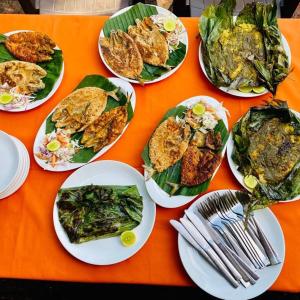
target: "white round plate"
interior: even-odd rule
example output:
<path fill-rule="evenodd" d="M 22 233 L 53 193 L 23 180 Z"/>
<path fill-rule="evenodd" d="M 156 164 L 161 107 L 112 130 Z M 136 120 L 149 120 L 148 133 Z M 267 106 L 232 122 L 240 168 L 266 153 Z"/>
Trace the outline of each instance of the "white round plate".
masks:
<path fill-rule="evenodd" d="M 227 88 L 229 87 L 216 87 L 226 93 L 230 94 L 231 95 L 241 97 L 248 98 L 260 96 L 268 93 L 269 92 L 267 89 L 262 93 L 258 94 L 253 92 L 247 93 L 240 92 L 239 90 L 232 90 Z M 288 43 L 286 39 L 282 34 L 281 36 L 283 47 L 287 55 L 289 62 L 289 68 L 291 65 L 291 51 Z M 198 52 L 199 62 L 202 70 L 207 79 L 214 85 L 211 81 L 206 72 L 203 60 L 203 57 L 201 49 L 202 41 L 200 43 Z"/>
<path fill-rule="evenodd" d="M 185 196 L 181 195 L 171 196 L 164 191 L 155 181 L 155 180 L 151 178 L 147 180 L 148 175 L 145 169 L 144 174 L 146 187 L 151 198 L 159 205 L 166 208 L 174 208 L 179 207 L 186 204 L 194 199 L 198 195 L 190 196 Z M 177 106 L 183 105 L 188 107 L 193 105 L 201 100 L 216 109 L 217 114 L 223 121 L 228 130 L 228 123 L 225 109 L 220 102 L 213 98 L 208 96 L 195 96 L 184 101 L 178 104 Z M 226 149 L 226 145 L 225 145 L 221 154 L 223 159 L 223 157 Z M 216 169 L 211 179 L 212 180 L 219 168 L 221 163 Z"/>
<path fill-rule="evenodd" d="M 38 131 L 34 144 L 33 149 L 34 157 L 39 166 L 41 166 L 44 170 L 53 171 L 58 171 L 56 172 L 71 170 L 78 168 L 86 164 L 87 163 L 74 163 L 68 162 L 63 165 L 58 165 L 53 168 L 50 164 L 47 164 L 44 160 L 40 159 L 35 155 L 39 150 L 39 144 L 40 146 L 45 135 L 46 123 L 47 118 L 54 112 L 57 106 L 56 106 L 45 119 Z M 126 95 L 131 95 L 130 102 L 134 112 L 136 100 L 136 95 L 134 90 L 131 84 L 121 79 L 112 77 L 107 79 L 115 85 L 115 86 L 120 87 L 122 92 Z M 122 132 L 116 140 L 112 143 L 106 146 L 99 151 L 89 162 L 93 161 L 101 156 L 109 150 L 121 137 L 123 135 L 129 124 L 129 122 L 125 127 Z"/>
<path fill-rule="evenodd" d="M 226 279 L 215 270 L 181 235 L 178 235 L 178 247 L 181 260 L 186 271 L 192 280 L 202 289 L 215 297 L 222 299 L 239 300 L 250 299 L 258 296 L 267 290 L 275 282 L 281 271 L 285 256 L 285 244 L 282 230 L 275 216 L 270 209 L 266 208 L 254 212 L 255 217 L 264 233 L 265 233 L 274 249 L 277 253 L 281 263 L 277 265 L 267 267 L 256 272 L 260 277 L 255 284 L 247 288 L 245 288 L 241 285 L 236 289 L 231 286 Z M 198 213 L 196 207 L 200 203 L 207 201 L 207 197 L 211 196 L 215 192 L 211 192 L 201 197 L 190 206 L 188 210 Z M 229 190 L 221 190 L 219 191 L 215 191 L 221 194 Z"/>
<path fill-rule="evenodd" d="M 252 190 L 247 187 L 244 182 L 244 177 L 242 173 L 238 171 L 238 165 L 234 162 L 232 158 L 232 154 L 234 149 L 234 140 L 233 142 L 232 132 L 230 132 L 230 133 L 227 144 L 227 157 L 230 169 L 235 177 L 242 186 L 250 192 L 252 192 Z M 279 201 L 283 203 L 289 202 L 292 202 L 298 200 L 299 200 L 299 196 L 289 200 Z M 292 110 L 291 110 L 296 116 L 296 117 L 300 119 L 300 113 L 296 111 Z M 237 122 L 238 122 L 241 120 L 239 119 Z"/>
<path fill-rule="evenodd" d="M 60 75 L 56 81 L 52 89 L 48 95 L 45 98 L 31 102 L 25 107 L 23 108 L 18 108 L 7 110 L 4 107 L 3 109 L 3 105 L 0 105 L 0 110 L 2 110 L 8 112 L 21 112 L 30 110 L 35 108 L 41 105 L 51 98 L 59 87 L 62 81 L 64 73 L 64 61 L 63 59 L 62 67 Z M 17 30 L 15 31 L 9 32 L 4 34 L 5 36 L 9 36 L 16 33 L 21 32 L 31 32 L 31 30 Z M 59 50 L 61 49 L 57 46 L 53 49 Z"/>
<path fill-rule="evenodd" d="M 137 227 L 133 229 L 137 237 L 136 243 L 130 247 L 125 247 L 120 243 L 120 236 L 90 241 L 80 244 L 73 244 L 69 241 L 68 237 L 60 223 L 58 217 L 58 211 L 56 203 L 58 200 L 58 196 L 55 200 L 53 214 L 54 227 L 57 235 L 64 248 L 72 255 L 83 262 L 96 265 L 108 265 L 117 263 L 125 260 L 132 256 L 143 247 L 150 235 L 154 226 L 156 211 L 155 204 L 149 196 L 145 188 L 143 177 L 136 169 L 122 162 L 106 160 L 108 161 L 99 161 L 91 163 L 79 169 L 70 175 L 60 188 L 65 188 L 92 184 L 99 185 L 136 185 L 140 194 L 143 198 L 143 214 L 142 221 Z"/>
<path fill-rule="evenodd" d="M 183 30 L 180 37 L 180 41 L 184 44 L 186 45 L 186 53 L 184 58 L 181 63 L 174 68 L 155 79 L 150 81 L 145 81 L 144 84 L 146 84 L 158 82 L 165 79 L 175 73 L 180 67 L 183 63 L 186 57 L 188 50 L 188 35 L 186 29 L 181 21 L 178 17 L 168 10 L 158 6 L 152 5 L 150 6 L 155 6 L 158 12 L 158 14 L 161 14 L 171 16 L 179 20 L 180 23 L 183 29 Z M 128 82 L 140 84 L 140 82 L 136 80 L 125 77 L 122 76 L 113 70 L 106 62 L 104 58 L 102 50 L 98 39 L 98 48 L 101 59 L 105 66 L 116 76 Z M 110 17 L 111 18 L 112 18 L 124 13 L 132 7 L 133 6 L 131 6 L 123 8 Z M 104 37 L 104 33 L 102 28 L 99 37 L 99 39 Z"/>
<path fill-rule="evenodd" d="M 0 131 L 0 164 L 1 168 L 0 177 L 0 193 L 4 192 L 8 188 L 18 175 L 17 173 L 20 163 L 20 158 L 18 150 L 16 145 L 13 140 L 9 135 L 2 131 Z"/>

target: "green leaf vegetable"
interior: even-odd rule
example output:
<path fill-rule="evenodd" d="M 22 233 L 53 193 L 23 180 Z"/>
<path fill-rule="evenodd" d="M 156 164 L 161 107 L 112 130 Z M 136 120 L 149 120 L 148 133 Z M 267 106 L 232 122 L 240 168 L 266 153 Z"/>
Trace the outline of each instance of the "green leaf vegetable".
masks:
<path fill-rule="evenodd" d="M 136 186 L 110 186 L 88 185 L 87 186 L 75 187 L 60 189 L 58 193 L 58 199 L 57 203 L 59 220 L 66 233 L 71 243 L 81 243 L 96 239 L 105 238 L 116 236 L 127 230 L 131 230 L 138 226 L 142 221 L 143 199 L 140 195 Z"/>

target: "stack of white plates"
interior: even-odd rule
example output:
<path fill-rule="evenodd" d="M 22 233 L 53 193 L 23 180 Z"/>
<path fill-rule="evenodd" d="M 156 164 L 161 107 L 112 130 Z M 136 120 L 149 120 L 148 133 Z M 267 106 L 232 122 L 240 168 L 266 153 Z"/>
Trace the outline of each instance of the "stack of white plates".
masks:
<path fill-rule="evenodd" d="M 28 152 L 26 148 L 22 142 L 16 138 L 7 134 L 0 130 L 0 199 L 6 198 L 18 190 L 22 186 L 26 179 L 29 171 L 30 161 Z"/>

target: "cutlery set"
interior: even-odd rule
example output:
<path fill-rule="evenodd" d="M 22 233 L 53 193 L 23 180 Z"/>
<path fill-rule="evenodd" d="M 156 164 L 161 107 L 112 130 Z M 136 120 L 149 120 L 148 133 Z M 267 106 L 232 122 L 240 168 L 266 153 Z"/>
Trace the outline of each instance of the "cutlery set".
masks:
<path fill-rule="evenodd" d="M 281 263 L 276 252 L 263 232 L 253 214 L 251 214 L 247 220 L 243 209 L 252 201 L 248 193 L 229 190 L 222 194 L 216 192 L 201 203 L 193 210 L 185 210 L 185 216 L 178 221 L 174 220 L 169 221 L 171 224 L 207 261 L 213 267 L 235 288 L 241 285 L 247 288 L 256 283 L 260 278 L 257 271 L 271 265 L 276 265 Z"/>

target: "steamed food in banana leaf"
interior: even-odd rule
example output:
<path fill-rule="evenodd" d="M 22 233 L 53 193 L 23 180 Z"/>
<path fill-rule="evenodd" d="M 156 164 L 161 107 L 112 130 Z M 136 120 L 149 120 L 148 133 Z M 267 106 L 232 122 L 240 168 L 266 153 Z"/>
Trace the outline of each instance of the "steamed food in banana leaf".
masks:
<path fill-rule="evenodd" d="M 268 201 L 285 200 L 291 199 L 300 194 L 300 121 L 297 117 L 288 107 L 287 103 L 283 101 L 276 100 L 266 105 L 259 107 L 252 107 L 246 115 L 242 117 L 238 123 L 234 126 L 233 130 L 234 150 L 232 156 L 233 161 L 238 165 L 238 170 L 245 176 L 252 175 L 256 177 L 258 182 L 253 191 L 253 195 L 258 199 L 260 204 L 268 203 Z"/>
<path fill-rule="evenodd" d="M 277 8 L 275 0 L 272 4 L 266 4 L 255 2 L 247 3 L 234 22 L 233 11 L 236 4 L 236 0 L 222 0 L 219 5 L 214 5 L 208 6 L 202 14 L 199 27 L 203 43 L 202 48 L 203 60 L 206 72 L 213 84 L 219 87 L 226 87 L 230 89 L 254 88 L 263 86 L 275 95 L 278 84 L 287 76 L 289 70 L 289 63 L 288 58 L 283 48 L 281 40 L 281 34 L 278 27 L 276 16 Z"/>
<path fill-rule="evenodd" d="M 75 187 L 60 189 L 58 193 L 58 199 L 57 203 L 59 220 L 66 233 L 71 243 L 81 243 L 101 238 L 106 238 L 120 235 L 123 231 L 131 230 L 139 225 L 142 220 L 143 200 L 136 186 L 109 186 L 87 185 L 88 186 Z"/>

